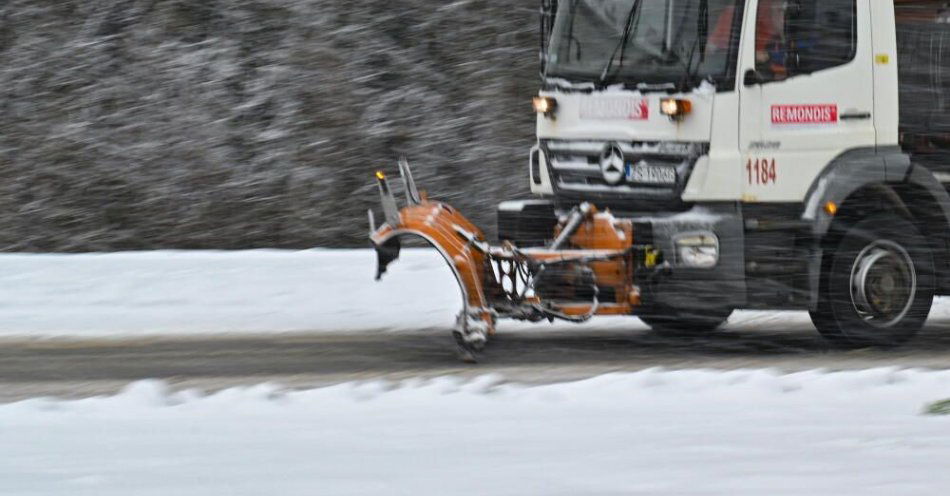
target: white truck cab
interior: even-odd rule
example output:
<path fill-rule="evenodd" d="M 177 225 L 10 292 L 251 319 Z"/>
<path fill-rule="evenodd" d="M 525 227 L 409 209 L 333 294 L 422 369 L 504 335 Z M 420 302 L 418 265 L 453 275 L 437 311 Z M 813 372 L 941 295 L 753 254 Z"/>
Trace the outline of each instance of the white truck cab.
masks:
<path fill-rule="evenodd" d="M 950 26 L 944 1 L 909 0 L 543 0 L 542 5 L 542 87 L 536 100 L 538 142 L 530 153 L 529 178 L 534 201 L 504 203 L 499 210 L 499 236 L 525 244 L 540 241 L 558 215 L 580 202 L 590 202 L 635 221 L 636 233 L 665 252 L 670 274 L 647 289 L 641 318 L 659 330 L 708 331 L 719 325 L 737 308 L 809 310 L 819 331 L 836 343 L 855 346 L 899 344 L 914 335 L 928 316 L 934 295 L 950 294 L 950 196 L 941 181 L 950 181 L 950 117 L 944 118 L 944 100 L 950 101 Z"/>

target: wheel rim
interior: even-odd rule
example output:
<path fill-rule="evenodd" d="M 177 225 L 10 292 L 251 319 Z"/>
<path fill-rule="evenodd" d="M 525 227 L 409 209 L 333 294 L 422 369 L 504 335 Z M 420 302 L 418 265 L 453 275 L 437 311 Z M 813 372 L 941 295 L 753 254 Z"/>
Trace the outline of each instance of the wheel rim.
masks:
<path fill-rule="evenodd" d="M 917 292 L 917 278 L 912 259 L 907 251 L 896 243 L 886 240 L 878 240 L 865 247 L 856 258 L 851 272 L 850 297 L 855 310 L 861 319 L 872 326 L 881 328 L 890 327 L 899 322 L 909 312 Z"/>

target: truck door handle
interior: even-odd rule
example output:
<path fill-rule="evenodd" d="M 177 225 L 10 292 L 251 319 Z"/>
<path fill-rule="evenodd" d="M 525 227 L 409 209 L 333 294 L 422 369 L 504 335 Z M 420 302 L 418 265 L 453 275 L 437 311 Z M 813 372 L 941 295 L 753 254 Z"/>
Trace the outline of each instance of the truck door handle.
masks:
<path fill-rule="evenodd" d="M 871 118 L 871 112 L 853 112 L 851 113 L 846 113 L 839 116 L 840 120 L 865 120 Z"/>

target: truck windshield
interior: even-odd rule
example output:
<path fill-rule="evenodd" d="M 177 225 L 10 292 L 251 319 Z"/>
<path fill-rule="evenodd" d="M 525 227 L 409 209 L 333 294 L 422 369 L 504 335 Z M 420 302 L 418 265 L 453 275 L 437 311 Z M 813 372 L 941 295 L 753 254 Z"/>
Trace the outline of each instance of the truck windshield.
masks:
<path fill-rule="evenodd" d="M 546 77 L 564 79 L 574 82 L 591 82 L 601 85 L 622 83 L 643 88 L 652 86 L 669 87 L 694 86 L 705 80 L 722 87 L 735 78 L 735 56 L 744 0 L 569 0 L 560 2 L 547 51 Z"/>

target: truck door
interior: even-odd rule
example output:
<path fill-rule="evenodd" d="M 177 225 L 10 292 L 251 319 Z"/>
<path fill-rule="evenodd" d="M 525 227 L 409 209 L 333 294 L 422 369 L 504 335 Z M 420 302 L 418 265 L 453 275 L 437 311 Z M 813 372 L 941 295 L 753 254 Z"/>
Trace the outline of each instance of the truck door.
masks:
<path fill-rule="evenodd" d="M 740 172 L 744 202 L 801 202 L 815 178 L 832 159 L 846 150 L 875 145 L 873 86 L 873 66 L 869 2 L 879 0 L 759 0 L 748 3 L 755 8 L 755 19 L 747 16 L 745 34 L 743 47 L 741 93 L 740 143 L 743 159 Z"/>

